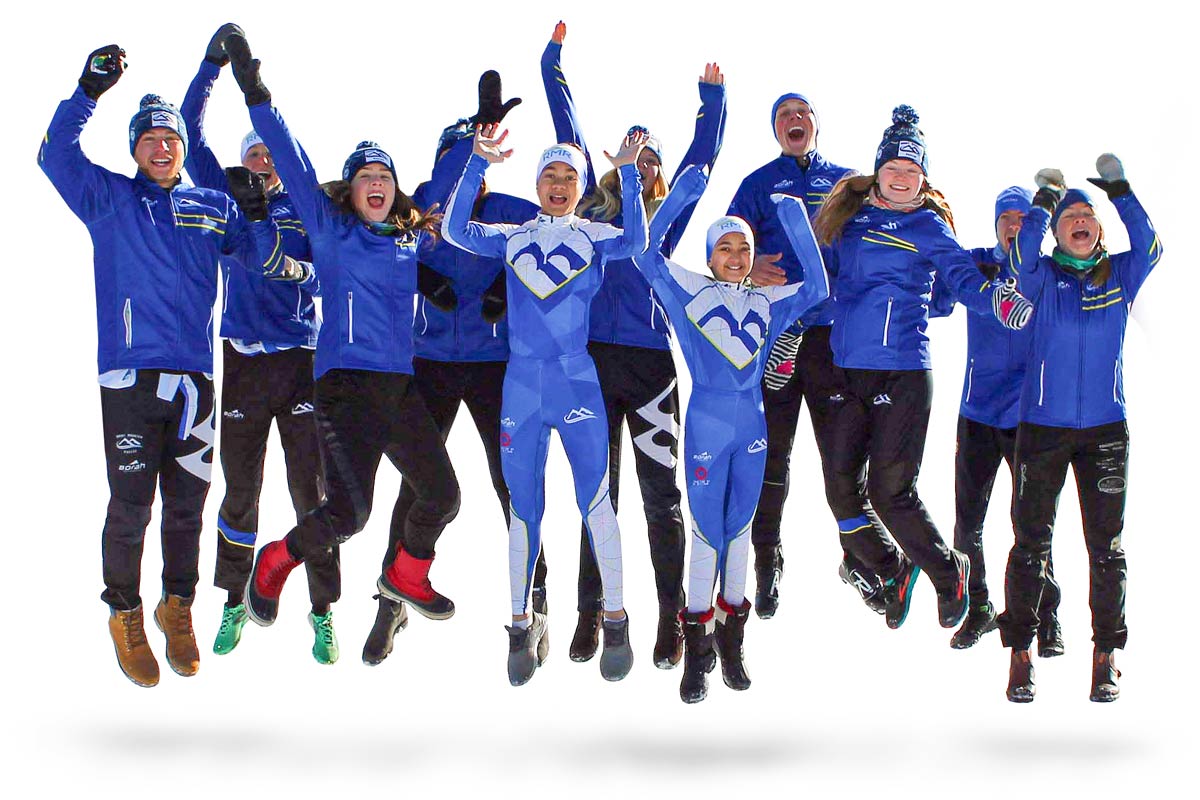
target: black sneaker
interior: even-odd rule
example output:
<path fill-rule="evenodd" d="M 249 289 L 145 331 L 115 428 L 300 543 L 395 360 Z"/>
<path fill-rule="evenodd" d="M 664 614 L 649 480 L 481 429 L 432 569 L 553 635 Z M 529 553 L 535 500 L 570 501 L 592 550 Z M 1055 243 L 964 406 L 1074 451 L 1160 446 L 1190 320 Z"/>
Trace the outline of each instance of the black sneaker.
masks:
<path fill-rule="evenodd" d="M 983 635 L 998 628 L 997 617 L 994 607 L 988 600 L 981 604 L 971 605 L 961 626 L 951 638 L 950 645 L 953 649 L 966 649 L 971 647 L 979 641 Z"/>
<path fill-rule="evenodd" d="M 633 662 L 633 652 L 629 641 L 628 630 L 629 619 L 627 614 L 620 619 L 603 618 L 603 650 L 600 660 L 600 672 L 606 681 L 620 681 L 630 673 Z"/>
<path fill-rule="evenodd" d="M 1048 620 L 1043 621 L 1039 626 L 1037 632 L 1037 650 L 1039 658 L 1049 658 L 1063 655 L 1065 650 L 1061 627 L 1055 614 L 1051 615 Z"/>
<path fill-rule="evenodd" d="M 586 662 L 593 658 L 599 646 L 601 622 L 602 615 L 600 611 L 580 611 L 576 629 L 570 645 L 569 656 L 572 661 L 581 663 Z"/>
<path fill-rule="evenodd" d="M 392 651 L 395 633 L 407 627 L 408 615 L 404 604 L 396 602 L 382 595 L 375 595 L 379 602 L 376 619 L 363 647 L 362 660 L 367 666 L 375 666 L 383 662 Z"/>
<path fill-rule="evenodd" d="M 653 653 L 654 664 L 656 668 L 667 670 L 675 668 L 682 658 L 684 645 L 682 625 L 677 612 L 669 608 L 660 608 L 659 621 L 657 635 Z"/>
<path fill-rule="evenodd" d="M 967 614 L 970 605 L 967 587 L 970 570 L 970 563 L 968 557 L 964 554 L 955 550 L 951 550 L 952 557 L 955 562 L 957 575 L 955 582 L 950 588 L 937 590 L 939 620 L 942 627 L 947 628 L 955 627 L 961 623 Z"/>
<path fill-rule="evenodd" d="M 510 638 L 507 666 L 508 675 L 511 685 L 518 686 L 525 684 L 531 679 L 536 668 L 542 665 L 548 656 L 549 649 L 548 628 L 545 616 L 536 612 L 532 612 L 529 628 L 522 628 L 506 626 Z"/>
<path fill-rule="evenodd" d="M 856 590 L 863 601 L 871 610 L 878 614 L 884 614 L 886 610 L 886 602 L 884 597 L 883 584 L 877 575 L 851 566 L 847 561 L 843 560 L 838 569 L 838 574 L 842 581 Z"/>
<path fill-rule="evenodd" d="M 754 606 L 757 616 L 762 619 L 769 619 L 775 615 L 779 605 L 779 587 L 784 569 L 784 561 L 781 544 L 755 548 L 756 593 Z"/>
<path fill-rule="evenodd" d="M 888 628 L 897 629 L 904 623 L 910 607 L 912 592 L 921 570 L 906 556 L 900 555 L 901 566 L 896 576 L 884 583 L 885 618 Z"/>

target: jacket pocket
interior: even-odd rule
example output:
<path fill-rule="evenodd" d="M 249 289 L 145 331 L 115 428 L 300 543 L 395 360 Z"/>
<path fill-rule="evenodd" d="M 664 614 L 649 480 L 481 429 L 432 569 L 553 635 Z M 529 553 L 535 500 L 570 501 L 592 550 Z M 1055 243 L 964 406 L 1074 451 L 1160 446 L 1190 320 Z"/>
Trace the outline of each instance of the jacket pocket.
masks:
<path fill-rule="evenodd" d="M 125 333 L 125 345 L 128 350 L 132 347 L 132 334 L 133 324 L 131 298 L 126 297 L 122 313 Z"/>

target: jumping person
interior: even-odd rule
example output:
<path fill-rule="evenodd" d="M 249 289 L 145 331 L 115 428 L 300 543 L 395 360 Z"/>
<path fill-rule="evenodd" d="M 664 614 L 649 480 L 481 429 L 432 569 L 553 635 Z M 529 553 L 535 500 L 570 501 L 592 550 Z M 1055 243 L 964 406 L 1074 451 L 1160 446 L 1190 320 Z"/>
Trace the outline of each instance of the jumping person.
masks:
<path fill-rule="evenodd" d="M 213 650 L 224 655 L 236 648 L 247 619 L 243 593 L 253 562 L 267 442 L 273 421 L 278 429 L 296 521 L 320 504 L 323 494 L 323 475 L 313 411 L 313 359 L 319 324 L 311 291 L 297 283 L 272 280 L 258 273 L 224 262 L 222 266 L 224 297 L 219 330 L 224 340 L 221 404 L 220 457 L 227 490 L 219 514 L 215 585 L 228 592 Z M 199 186 L 228 192 L 227 177 L 204 135 L 204 116 L 212 88 L 229 59 L 224 48 L 225 37 L 242 29 L 227 23 L 215 33 L 181 107 L 191 144 L 184 166 Z M 299 261 L 312 262 L 311 245 L 265 144 L 252 130 L 241 141 L 241 164 L 261 176 L 268 196 L 268 211 L 279 227 L 284 254 Z M 320 664 L 334 664 L 339 654 L 331 607 L 340 595 L 340 572 L 336 547 L 330 559 L 306 562 L 311 609 L 308 620 L 314 632 L 313 656 Z"/>
<path fill-rule="evenodd" d="M 873 174 L 842 179 L 833 189 L 814 225 L 819 240 L 831 248 L 827 256 L 830 274 L 835 275 L 832 344 L 835 364 L 845 373 L 844 391 L 835 416 L 832 455 L 835 509 L 845 547 L 885 581 L 886 624 L 897 629 L 907 616 L 913 585 L 922 568 L 937 589 L 939 622 L 944 627 L 958 626 L 967 611 L 968 558 L 946 546 L 917 494 L 916 481 L 923 454 L 932 394 L 931 364 L 926 331 L 933 280 L 936 275 L 971 312 L 995 315 L 1007 328 L 1025 327 L 1033 308 L 1010 284 L 984 280 L 971 257 L 954 238 L 951 213 L 943 197 L 927 181 L 927 153 L 915 110 L 899 105 L 878 149 Z M 861 516 L 865 497 L 904 551 L 899 553 L 891 539 Z"/>
<path fill-rule="evenodd" d="M 685 442 L 689 505 L 693 518 L 687 611 L 680 614 L 686 638 L 685 667 L 680 686 L 681 699 L 688 704 L 705 699 L 708 673 L 719 656 L 725 684 L 738 691 L 751 686 L 743 655 L 743 637 L 750 606 L 744 592 L 750 533 L 765 466 L 768 434 L 763 407 L 761 382 L 768 352 L 777 337 L 809 308 L 828 297 L 828 280 L 803 202 L 791 196 L 775 195 L 780 220 L 795 252 L 805 258 L 807 281 L 780 286 L 752 287 L 746 283 L 754 258 L 753 233 L 745 220 L 724 216 L 709 226 L 706 241 L 711 278 L 688 271 L 662 256 L 662 240 L 679 213 L 695 204 L 706 185 L 703 171 L 690 166 L 678 179 L 651 226 L 651 247 L 634 260 L 663 299 L 692 377 L 693 388 L 686 413 Z M 718 579 L 720 590 L 713 608 L 713 591 Z"/>
<path fill-rule="evenodd" d="M 59 105 L 39 150 L 39 165 L 72 211 L 86 225 L 93 242 L 98 324 L 98 367 L 110 498 L 101 540 L 105 589 L 101 597 L 110 607 L 109 629 L 121 670 L 133 683 L 149 687 L 159 683 L 159 666 L 145 636 L 140 583 L 143 545 L 157 483 L 162 491 L 163 594 L 153 618 L 166 635 L 168 664 L 181 676 L 195 675 L 200 664 L 190 613 L 196 585 L 203 505 L 209 488 L 214 432 L 212 329 L 219 258 L 232 257 L 249 266 L 258 262 L 250 227 L 229 195 L 184 184 L 180 178 L 188 148 L 188 133 L 179 112 L 156 95 L 146 95 L 129 123 L 129 148 L 138 170 L 133 179 L 93 164 L 82 151 L 78 140 L 101 95 L 118 82 L 126 67 L 124 51 L 115 44 L 91 52 L 74 93 Z"/>
<path fill-rule="evenodd" d="M 497 125 L 478 128 L 473 154 L 449 202 L 442 230 L 448 242 L 478 255 L 504 259 L 511 273 L 507 283 L 507 305 L 510 323 L 510 359 L 504 382 L 500 437 L 503 472 L 511 494 L 509 567 L 512 611 L 508 673 L 513 686 L 527 682 L 548 653 L 546 615 L 529 611 L 530 576 L 541 547 L 541 521 L 544 510 L 544 472 L 551 430 L 557 430 L 573 470 L 576 498 L 601 572 L 604 611 L 601 674 L 608 680 L 621 680 L 632 667 L 633 655 L 628 640 L 628 619 L 623 607 L 620 535 L 608 488 L 608 433 L 596 369 L 586 349 L 589 304 L 602 281 L 605 261 L 633 256 L 645 249 L 647 232 L 636 161 L 647 135 L 639 132 L 627 136 L 616 156 L 608 157 L 621 172 L 624 228 L 586 221 L 574 215 L 589 173 L 581 150 L 567 143 L 548 148 L 539 159 L 536 185 L 541 213 L 520 226 L 470 222 L 471 213 L 487 164 L 504 162 L 513 151 L 500 149 L 508 132 L 497 136 Z"/>
<path fill-rule="evenodd" d="M 377 463 L 385 454 L 411 484 L 417 496 L 406 519 L 394 559 L 378 580 L 380 592 L 396 602 L 406 602 L 432 620 L 453 616 L 454 603 L 433 589 L 428 577 L 438 536 L 459 509 L 459 487 L 444 444 L 412 378 L 413 295 L 417 292 L 417 250 L 431 240 L 430 221 L 399 188 L 391 157 L 373 142 L 362 142 L 346 159 L 340 180 L 323 189 L 310 162 L 274 106 L 244 37 L 234 33 L 225 40 L 236 80 L 244 94 L 254 128 L 268 148 L 313 246 L 313 267 L 320 279 L 325 320 L 320 332 L 314 364 L 316 416 L 326 473 L 326 499 L 283 538 L 261 548 L 247 585 L 247 612 L 256 623 L 269 626 L 277 616 L 280 594 L 290 571 L 306 560 L 330 561 L 333 547 L 363 529 L 370 514 Z M 277 233 L 266 267 L 283 260 Z"/>
<path fill-rule="evenodd" d="M 781 539 L 783 507 L 789 491 L 789 463 L 802 403 L 807 404 L 821 464 L 827 500 L 833 509 L 832 442 L 834 406 L 843 394 L 840 373 L 834 366 L 830 342 L 832 301 L 813 307 L 777 339 L 767 359 L 763 385 L 763 398 L 769 437 L 763 484 L 751 536 L 755 554 L 756 593 L 754 604 L 757 616 L 767 620 L 777 612 L 784 562 Z M 726 213 L 746 220 L 754 230 L 757 258 L 749 279 L 758 286 L 780 286 L 802 280 L 807 267 L 792 250 L 770 196 L 781 191 L 802 198 L 810 217 L 814 220 L 836 182 L 855 172 L 827 161 L 817 150 L 819 119 L 807 96 L 788 92 L 775 100 L 771 114 L 774 135 L 781 154 L 743 179 Z M 883 613 L 882 590 L 878 577 L 860 563 L 843 543 L 844 557 L 838 573 L 875 612 Z M 876 515 L 866 503 L 855 517 L 880 530 Z"/>
<path fill-rule="evenodd" d="M 1130 188 L 1120 160 L 1106 152 L 1095 163 L 1100 177 L 1087 179 L 1102 189 L 1116 208 L 1128 235 L 1131 250 L 1111 255 L 1105 247 L 1104 233 L 1089 195 L 1078 189 L 1067 190 L 1059 170 L 1044 170 L 1037 176 L 1040 188 L 1010 252 L 1024 291 L 1038 304 L 1022 394 L 1016 444 L 1017 493 L 1013 511 L 1017 537 L 1008 559 L 1006 578 L 1006 608 L 999 618 L 1002 643 L 1011 649 L 1008 700 L 1030 702 L 1035 696 L 1034 673 L 1029 649 L 1040 622 L 1039 607 L 1046 599 L 1048 565 L 1057 504 L 1069 467 L 1075 473 L 1090 568 L 1090 596 L 1094 648 L 1090 700 L 1109 703 L 1120 695 L 1114 652 L 1126 644 L 1125 598 L 1126 562 L 1121 540 L 1127 485 L 1129 440 L 1123 391 L 1123 344 L 1130 308 L 1145 280 L 1164 252 L 1149 218 Z M 1039 249 L 1048 226 L 1057 243 L 1051 256 L 1042 256 Z"/>
<path fill-rule="evenodd" d="M 588 350 L 595 363 L 607 414 L 609 433 L 609 488 L 615 510 L 618 505 L 622 431 L 628 422 L 645 516 L 659 604 L 659 622 L 653 656 L 655 667 L 672 669 L 682 657 L 683 639 L 678 614 L 683 608 L 684 529 L 675 469 L 678 457 L 679 403 L 676 371 L 665 317 L 657 295 L 630 260 L 610 260 L 591 308 Z M 567 27 L 559 21 L 542 57 L 542 75 L 558 141 L 575 144 L 584 153 L 589 172 L 578 215 L 591 220 L 622 226 L 620 172 L 611 169 L 597 181 L 560 58 Z M 725 119 L 724 76 L 716 63 L 709 63 L 699 79 L 700 105 L 693 140 L 676 171 L 676 177 L 689 165 L 712 167 L 721 148 Z M 596 652 L 601 624 L 601 589 L 598 570 L 584 530 L 581 536 L 578 607 L 579 619 L 569 652 L 573 661 L 588 661 Z M 651 220 L 667 192 L 660 140 L 651 134 L 636 163 L 643 184 L 642 199 Z M 695 205 L 684 209 L 662 241 L 663 256 L 669 257 L 682 236 Z"/>

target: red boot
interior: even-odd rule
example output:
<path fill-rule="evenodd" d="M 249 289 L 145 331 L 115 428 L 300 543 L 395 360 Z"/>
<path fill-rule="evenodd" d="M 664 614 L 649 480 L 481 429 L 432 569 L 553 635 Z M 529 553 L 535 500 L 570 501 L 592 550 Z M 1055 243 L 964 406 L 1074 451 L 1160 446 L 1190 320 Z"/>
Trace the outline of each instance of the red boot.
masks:
<path fill-rule="evenodd" d="M 381 594 L 396 602 L 406 602 L 427 618 L 439 620 L 453 617 L 455 609 L 453 602 L 433 589 L 428 576 L 434 558 L 418 559 L 405 552 L 402 545 L 397 545 L 397 557 L 387 568 L 376 583 Z"/>
<path fill-rule="evenodd" d="M 257 625 L 270 626 L 277 617 L 280 595 L 287 578 L 291 571 L 303 562 L 292 558 L 283 539 L 267 544 L 259 553 L 246 586 L 245 603 L 248 615 Z"/>

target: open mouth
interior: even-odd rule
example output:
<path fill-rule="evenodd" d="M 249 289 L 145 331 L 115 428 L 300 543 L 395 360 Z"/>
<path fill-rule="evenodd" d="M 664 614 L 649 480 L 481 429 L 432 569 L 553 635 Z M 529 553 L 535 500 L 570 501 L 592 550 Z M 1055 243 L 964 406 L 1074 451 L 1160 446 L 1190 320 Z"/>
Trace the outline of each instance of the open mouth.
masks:
<path fill-rule="evenodd" d="M 382 192 L 372 192 L 367 195 L 367 203 L 368 207 L 374 210 L 381 210 L 384 208 L 385 196 Z"/>
<path fill-rule="evenodd" d="M 551 206 L 564 206 L 568 201 L 567 196 L 558 194 L 549 194 L 548 199 Z"/>
<path fill-rule="evenodd" d="M 260 171 L 256 173 L 256 174 L 265 181 L 269 181 L 272 173 Z"/>
<path fill-rule="evenodd" d="M 170 157 L 164 157 L 162 158 L 157 158 L 151 159 L 151 164 L 157 167 L 163 168 L 171 166 L 172 160 Z"/>
<path fill-rule="evenodd" d="M 1071 240 L 1077 243 L 1085 243 L 1091 239 L 1091 233 L 1086 229 L 1079 229 L 1071 232 Z"/>
<path fill-rule="evenodd" d="M 807 135 L 807 130 L 802 126 L 795 126 L 787 130 L 787 137 L 790 143 L 798 143 L 804 140 Z"/>

